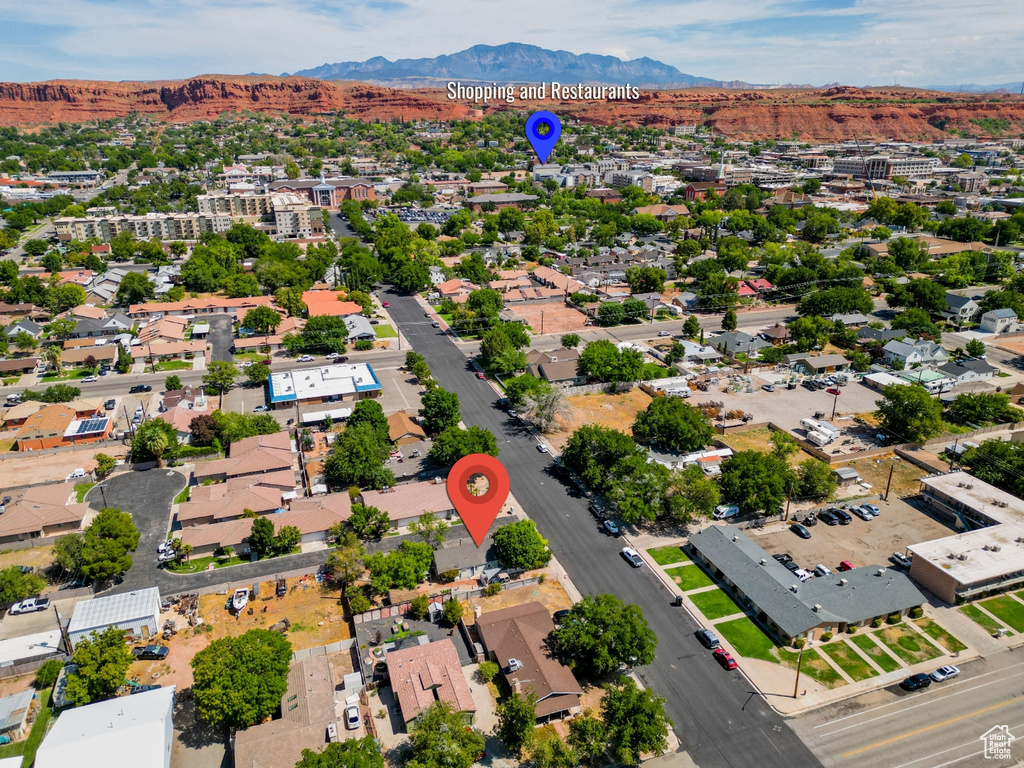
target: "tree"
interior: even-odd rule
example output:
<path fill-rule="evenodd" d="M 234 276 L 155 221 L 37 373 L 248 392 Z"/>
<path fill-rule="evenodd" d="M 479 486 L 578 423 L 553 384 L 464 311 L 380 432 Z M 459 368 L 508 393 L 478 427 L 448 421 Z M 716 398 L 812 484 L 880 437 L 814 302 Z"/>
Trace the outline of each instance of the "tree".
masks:
<path fill-rule="evenodd" d="M 660 268 L 649 266 L 627 268 L 625 272 L 626 280 L 629 285 L 631 293 L 635 294 L 648 293 L 661 293 L 664 289 L 664 282 L 666 278 L 666 272 Z"/>
<path fill-rule="evenodd" d="M 607 689 L 601 703 L 601 715 L 607 729 L 607 736 L 614 759 L 625 765 L 639 765 L 641 754 L 664 751 L 667 747 L 667 733 L 672 724 L 664 712 L 665 699 L 656 695 L 649 689 L 640 690 L 633 678 L 621 677 L 617 686 Z"/>
<path fill-rule="evenodd" d="M 220 440 L 221 430 L 217 421 L 211 414 L 201 414 L 192 419 L 189 426 L 191 434 L 191 445 L 198 447 L 203 447 L 212 446 Z"/>
<path fill-rule="evenodd" d="M 477 453 L 482 453 L 494 456 L 498 456 L 498 449 L 496 439 L 493 433 L 484 428 L 473 426 L 466 429 L 451 427 L 444 431 L 434 439 L 429 455 L 431 460 L 438 464 L 445 466 L 451 466 L 464 456 Z"/>
<path fill-rule="evenodd" d="M 75 533 L 71 533 L 58 537 L 53 546 L 53 554 L 54 562 L 66 573 L 74 573 L 80 571 L 83 563 L 82 554 L 84 544 L 83 535 Z"/>
<path fill-rule="evenodd" d="M 378 489 L 388 486 L 394 485 L 394 474 L 383 465 L 390 452 L 390 445 L 383 440 L 371 424 L 363 423 L 347 427 L 336 439 L 330 454 L 324 462 L 324 475 L 331 486 L 344 488 L 355 486 L 365 489 Z"/>
<path fill-rule="evenodd" d="M 705 474 L 699 466 L 692 465 L 672 473 L 669 487 L 673 491 L 666 500 L 667 510 L 677 522 L 693 522 L 697 520 L 710 518 L 720 501 L 720 490 L 716 481 Z"/>
<path fill-rule="evenodd" d="M 45 325 L 43 329 L 46 334 L 50 339 L 59 340 L 64 340 L 70 337 L 77 326 L 77 320 L 70 317 L 66 317 L 57 319 Z"/>
<path fill-rule="evenodd" d="M 82 574 L 93 581 L 104 581 L 128 570 L 132 564 L 132 553 L 137 547 L 140 535 L 129 513 L 123 512 L 118 508 L 105 507 L 99 511 L 93 521 L 84 531 L 80 556 Z"/>
<path fill-rule="evenodd" d="M 564 660 L 571 664 L 576 675 L 587 680 L 597 680 L 608 676 L 623 667 L 643 666 L 653 662 L 658 640 L 638 605 L 623 603 L 616 595 L 600 594 L 596 596 L 585 596 L 570 609 L 569 614 L 552 632 L 552 643 Z"/>
<path fill-rule="evenodd" d="M 972 339 L 966 344 L 965 351 L 972 357 L 978 358 L 984 356 L 986 352 L 986 346 L 980 339 Z"/>
<path fill-rule="evenodd" d="M 685 322 L 683 326 L 683 333 L 687 338 L 694 339 L 701 331 L 701 327 L 700 322 L 695 315 L 690 315 Z"/>
<path fill-rule="evenodd" d="M 253 518 L 249 538 L 250 549 L 261 559 L 274 554 L 276 548 L 275 543 L 275 536 L 274 523 L 267 517 L 258 516 Z"/>
<path fill-rule="evenodd" d="M 22 352 L 29 352 L 35 349 L 38 345 L 37 339 L 24 330 L 19 330 L 14 337 L 15 346 Z"/>
<path fill-rule="evenodd" d="M 562 334 L 560 341 L 563 348 L 575 348 L 580 344 L 581 340 L 579 335 L 575 333 Z"/>
<path fill-rule="evenodd" d="M 220 406 L 223 406 L 223 394 L 232 388 L 240 372 L 231 362 L 213 361 L 207 365 L 207 373 L 202 376 L 203 387 L 218 393 L 220 397 Z"/>
<path fill-rule="evenodd" d="M 274 301 L 277 306 L 283 309 L 287 312 L 289 317 L 299 317 L 305 312 L 307 308 L 302 298 L 302 291 L 294 288 L 281 288 L 274 292 Z"/>
<path fill-rule="evenodd" d="M 541 537 L 534 522 L 530 520 L 523 520 L 501 527 L 492 533 L 498 559 L 504 568 L 530 570 L 543 567 L 551 558 L 551 553 L 548 548 L 547 541 Z"/>
<path fill-rule="evenodd" d="M 227 445 L 249 437 L 280 432 L 281 428 L 276 419 L 269 413 L 249 414 L 219 411 L 219 410 L 211 414 L 216 426 L 216 435 L 219 440 Z"/>
<path fill-rule="evenodd" d="M 580 760 L 587 764 L 592 764 L 603 754 L 607 740 L 607 730 L 603 722 L 588 713 L 582 716 L 576 717 L 569 721 L 568 743 L 575 749 Z"/>
<path fill-rule="evenodd" d="M 287 689 L 287 680 L 292 654 L 292 644 L 279 633 L 260 629 L 253 629 L 239 636 L 216 640 L 195 655 L 191 663 L 193 674 L 193 694 L 200 717 L 208 724 L 217 728 L 229 727 L 242 728 L 261 722 L 272 714 L 281 704 L 281 699 Z"/>
<path fill-rule="evenodd" d="M 335 579 L 341 583 L 341 594 L 345 595 L 349 587 L 354 581 L 365 569 L 366 549 L 352 531 L 343 531 L 337 539 L 337 547 L 330 552 L 326 565 L 327 570 Z"/>
<path fill-rule="evenodd" d="M 260 387 L 265 385 L 271 376 L 271 370 L 269 366 L 264 363 L 253 363 L 245 368 L 245 373 L 248 384 L 254 387 Z"/>
<path fill-rule="evenodd" d="M 19 601 L 27 597 L 39 594 L 46 585 L 46 580 L 34 573 L 24 573 L 16 566 L 11 566 L 0 571 L 0 603 L 11 603 Z"/>
<path fill-rule="evenodd" d="M 172 425 L 160 418 L 152 418 L 139 425 L 132 440 L 130 455 L 132 461 L 136 463 L 154 461 L 161 467 L 164 456 L 174 456 L 179 446 L 176 429 Z"/>
<path fill-rule="evenodd" d="M 378 401 L 369 399 L 363 399 L 356 404 L 346 422 L 347 428 L 366 423 L 370 425 L 378 436 L 381 441 L 389 441 L 389 424 L 382 407 Z"/>
<path fill-rule="evenodd" d="M 272 308 L 267 306 L 257 306 L 247 311 L 241 323 L 242 327 L 251 329 L 258 334 L 265 335 L 272 334 L 280 325 L 282 321 L 281 314 Z"/>
<path fill-rule="evenodd" d="M 633 436 L 637 441 L 645 443 L 654 443 L 668 450 L 683 453 L 687 453 L 699 450 L 712 442 L 714 431 L 706 418 L 700 411 L 686 403 L 682 398 L 668 396 L 655 398 L 643 412 L 638 413 L 632 427 Z"/>
<path fill-rule="evenodd" d="M 735 310 L 731 308 L 728 308 L 723 316 L 722 325 L 723 330 L 728 331 L 735 331 L 738 326 L 737 316 Z"/>
<path fill-rule="evenodd" d="M 52 658 L 41 665 L 36 671 L 33 685 L 37 690 L 41 690 L 52 687 L 55 683 L 64 667 L 64 663 L 63 659 L 57 658 Z"/>
<path fill-rule="evenodd" d="M 46 253 L 49 247 L 46 241 L 41 239 L 31 239 L 24 242 L 23 249 L 25 253 L 31 256 L 41 256 Z"/>
<path fill-rule="evenodd" d="M 370 735 L 358 740 L 353 739 L 330 743 L 318 753 L 308 749 L 303 749 L 301 758 L 294 768 L 384 768 L 385 764 L 381 749 L 376 740 Z"/>
<path fill-rule="evenodd" d="M 786 461 L 778 455 L 754 451 L 739 451 L 723 465 L 720 483 L 722 496 L 726 501 L 737 505 L 744 514 L 762 512 L 770 515 L 774 514 L 786 498 L 794 478 L 794 473 Z"/>
<path fill-rule="evenodd" d="M 814 458 L 810 458 L 800 463 L 797 470 L 798 486 L 798 495 L 803 498 L 827 499 L 835 492 L 838 482 L 828 463 Z"/>
<path fill-rule="evenodd" d="M 948 420 L 956 424 L 966 425 L 975 424 L 985 425 L 991 423 L 1020 421 L 1024 414 L 1021 410 L 1010 405 L 1009 396 L 1005 394 L 991 393 L 960 393 L 950 405 L 947 415 Z"/>
<path fill-rule="evenodd" d="M 773 452 L 780 457 L 785 458 L 799 452 L 800 446 L 795 437 L 791 434 L 780 430 L 776 430 L 771 433 L 769 440 L 773 447 Z"/>
<path fill-rule="evenodd" d="M 512 754 L 519 758 L 532 747 L 535 736 L 537 695 L 531 686 L 524 695 L 514 692 L 498 704 L 496 713 L 497 719 L 495 734 Z"/>
<path fill-rule="evenodd" d="M 435 436 L 452 427 L 456 427 L 461 419 L 459 399 L 458 394 L 436 387 L 422 396 L 422 406 L 419 413 L 423 420 L 423 426 L 426 433 L 431 436 Z"/>
<path fill-rule="evenodd" d="M 285 525 L 278 532 L 274 544 L 274 553 L 277 555 L 289 554 L 300 543 L 302 534 L 298 527 Z"/>
<path fill-rule="evenodd" d="M 360 504 L 353 504 L 350 518 L 347 521 L 358 538 L 364 540 L 379 540 L 391 529 L 391 522 L 388 514 L 373 506 Z"/>
<path fill-rule="evenodd" d="M 942 407 L 940 402 L 932 397 L 924 388 L 918 385 L 889 385 L 882 388 L 883 399 L 875 402 L 878 407 L 875 413 L 881 427 L 887 432 L 903 442 L 923 443 L 942 431 Z"/>
<path fill-rule="evenodd" d="M 145 273 L 137 272 L 129 272 L 122 278 L 115 295 L 115 303 L 125 306 L 142 303 L 155 297 L 155 286 Z"/>
<path fill-rule="evenodd" d="M 556 430 L 561 420 L 569 417 L 570 411 L 565 395 L 561 390 L 548 386 L 538 390 L 526 397 L 522 405 L 524 413 L 537 427 L 542 433 L 548 433 Z"/>
<path fill-rule="evenodd" d="M 551 388 L 550 384 L 543 379 L 535 377 L 527 372 L 519 376 L 505 380 L 505 393 L 511 405 L 516 406 L 522 405 L 526 398 L 537 392 L 542 392 Z"/>
<path fill-rule="evenodd" d="M 928 336 L 937 340 L 941 338 L 941 330 L 931 319 L 929 313 L 922 309 L 910 308 L 901 312 L 893 319 L 891 324 L 894 329 L 903 330 L 912 335 L 921 336 Z"/>
<path fill-rule="evenodd" d="M 500 374 L 511 373 L 526 367 L 527 360 L 525 355 L 511 336 L 509 327 L 505 325 L 499 325 L 485 332 L 482 338 L 480 347 L 481 355 L 481 363 L 487 371 Z"/>
<path fill-rule="evenodd" d="M 179 391 L 183 388 L 181 380 L 178 375 L 172 375 L 165 378 L 165 392 Z"/>
<path fill-rule="evenodd" d="M 641 449 L 636 444 L 632 438 L 616 430 L 600 425 L 584 425 L 573 432 L 562 452 L 563 461 L 585 480 L 587 484 L 600 491 L 607 490 L 612 468 L 621 461 L 641 453 Z"/>
<path fill-rule="evenodd" d="M 412 746 L 412 758 L 405 763 L 406 768 L 470 768 L 476 761 L 477 756 L 485 751 L 485 741 L 483 735 L 475 729 L 466 727 L 463 715 L 446 702 L 438 701 L 431 705 L 411 728 L 410 739 Z"/>
<path fill-rule="evenodd" d="M 428 575 L 433 559 L 433 550 L 428 544 L 406 540 L 402 542 L 398 549 L 386 553 L 376 552 L 366 559 L 366 567 L 370 572 L 372 589 L 378 594 L 385 594 L 391 589 L 413 589 Z"/>
<path fill-rule="evenodd" d="M 116 627 L 110 627 L 100 633 L 93 632 L 89 638 L 83 638 L 76 641 L 72 661 L 77 668 L 68 674 L 65 694 L 77 707 L 111 698 L 124 683 L 126 674 L 133 658 L 125 642 L 124 631 Z"/>
<path fill-rule="evenodd" d="M 95 475 L 100 479 L 105 478 L 113 469 L 116 465 L 116 459 L 103 453 L 96 453 L 93 458 L 96 462 Z"/>
<path fill-rule="evenodd" d="M 411 533 L 418 536 L 433 549 L 437 549 L 445 540 L 450 527 L 448 523 L 438 518 L 432 512 L 423 512 L 418 519 L 410 523 L 408 527 Z"/>
<path fill-rule="evenodd" d="M 814 315 L 825 317 L 835 314 L 857 313 L 870 314 L 874 308 L 873 302 L 869 293 L 862 288 L 855 287 L 837 286 L 820 291 L 809 293 L 800 301 L 797 307 L 798 315 Z"/>
<path fill-rule="evenodd" d="M 453 598 L 445 601 L 442 611 L 442 615 L 446 623 L 453 627 L 457 626 L 464 613 L 464 609 L 462 603 L 458 600 Z"/>

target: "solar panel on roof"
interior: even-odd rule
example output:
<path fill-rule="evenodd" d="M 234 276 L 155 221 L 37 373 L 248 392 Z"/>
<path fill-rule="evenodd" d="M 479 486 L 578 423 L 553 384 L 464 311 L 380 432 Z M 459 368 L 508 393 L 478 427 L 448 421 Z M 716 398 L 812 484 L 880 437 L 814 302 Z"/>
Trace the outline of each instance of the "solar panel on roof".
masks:
<path fill-rule="evenodd" d="M 88 419 L 79 423 L 78 427 L 77 434 L 84 434 L 98 432 L 102 432 L 107 424 L 108 420 L 107 418 L 98 418 L 96 419 Z"/>

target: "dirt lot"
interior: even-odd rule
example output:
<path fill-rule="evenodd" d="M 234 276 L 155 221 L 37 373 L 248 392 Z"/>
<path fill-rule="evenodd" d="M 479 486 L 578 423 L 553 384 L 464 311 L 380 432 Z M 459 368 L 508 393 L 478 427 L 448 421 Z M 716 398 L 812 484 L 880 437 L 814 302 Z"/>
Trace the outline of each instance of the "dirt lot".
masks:
<path fill-rule="evenodd" d="M 101 451 L 117 458 L 124 458 L 125 448 L 119 443 L 102 446 L 85 446 L 80 450 L 60 451 L 55 454 L 7 453 L 0 462 L 0 475 L 3 479 L 3 486 L 8 488 L 54 481 L 64 482 L 64 478 L 78 467 L 90 472 L 96 467 L 93 455 Z"/>
<path fill-rule="evenodd" d="M 546 436 L 556 449 L 561 450 L 574 430 L 579 427 L 588 424 L 600 424 L 629 434 L 636 414 L 647 408 L 652 398 L 637 387 L 627 392 L 611 395 L 601 393 L 575 396 L 567 398 L 571 414 L 558 431 Z"/>
<path fill-rule="evenodd" d="M 779 523 L 772 524 L 759 533 L 754 528 L 747 531 L 761 547 L 771 554 L 785 552 L 791 554 L 798 564 L 809 569 L 821 562 L 834 570 L 840 561 L 849 560 L 856 566 L 875 564 L 893 567 L 888 558 L 894 551 L 903 551 L 907 545 L 950 535 L 952 530 L 933 519 L 917 508 L 893 495 L 888 503 L 879 501 L 876 496 L 873 502 L 882 510 L 881 515 L 868 522 L 853 516 L 852 522 L 845 526 L 828 526 L 820 522 L 810 529 L 812 539 L 802 540 Z"/>
<path fill-rule="evenodd" d="M 890 453 L 890 455 L 871 459 L 862 459 L 844 463 L 843 467 L 855 469 L 864 481 L 872 486 L 870 490 L 866 489 L 859 485 L 851 486 L 848 494 L 841 488 L 838 495 L 846 499 L 849 495 L 884 494 L 890 471 L 892 469 L 892 483 L 890 491 L 890 498 L 902 497 L 919 494 L 920 490 L 919 479 L 926 474 L 923 469 Z"/>
<path fill-rule="evenodd" d="M 580 331 L 585 327 L 587 317 L 583 312 L 556 302 L 510 304 L 508 310 L 525 321 L 534 333 L 541 334 L 564 333 Z"/>
<path fill-rule="evenodd" d="M 0 570 L 16 565 L 33 566 L 37 571 L 44 570 L 53 562 L 52 551 L 52 545 L 22 549 L 3 550 L 0 554 Z"/>
<path fill-rule="evenodd" d="M 755 450 L 765 452 L 773 452 L 773 447 L 770 441 L 771 431 L 767 427 L 743 432 L 730 432 L 719 437 L 720 440 L 735 451 Z M 790 464 L 794 466 L 809 458 L 814 458 L 805 451 L 801 450 L 789 457 Z"/>
<path fill-rule="evenodd" d="M 546 606 L 552 615 L 555 611 L 571 608 L 573 602 L 558 580 L 550 576 L 541 584 L 505 590 L 498 595 L 490 597 L 475 597 L 470 600 L 470 608 L 480 607 L 483 613 L 490 612 L 519 605 L 533 601 L 539 602 Z M 467 624 L 475 623 L 473 610 L 467 610 L 464 617 Z"/>

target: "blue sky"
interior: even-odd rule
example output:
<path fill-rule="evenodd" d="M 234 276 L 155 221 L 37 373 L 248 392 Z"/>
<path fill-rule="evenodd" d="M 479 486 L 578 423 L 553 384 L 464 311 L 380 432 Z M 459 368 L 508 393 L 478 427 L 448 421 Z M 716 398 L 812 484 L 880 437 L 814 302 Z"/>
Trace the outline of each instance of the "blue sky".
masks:
<path fill-rule="evenodd" d="M 127 80 L 174 79 L 206 73 L 282 72 L 380 55 L 390 59 L 451 53 L 479 43 L 523 42 L 551 48 L 635 58 L 649 55 L 693 75 L 758 83 L 842 83 L 856 85 L 998 84 L 1024 80 L 1024 3 L 1020 0 L 571 0 L 269 0 L 47 0 L 0 0 L 4 42 L 0 46 L 0 81 L 31 81 L 64 78 Z"/>

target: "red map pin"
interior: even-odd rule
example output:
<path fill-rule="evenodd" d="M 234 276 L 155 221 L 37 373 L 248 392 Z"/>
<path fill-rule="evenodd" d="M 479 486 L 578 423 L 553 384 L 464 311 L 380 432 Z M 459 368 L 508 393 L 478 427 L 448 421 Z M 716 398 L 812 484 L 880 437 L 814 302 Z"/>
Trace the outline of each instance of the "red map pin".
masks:
<path fill-rule="evenodd" d="M 506 468 L 495 458 L 489 455 L 477 453 L 468 455 L 459 460 L 451 469 L 447 478 L 447 492 L 452 503 L 477 546 L 481 545 L 488 531 L 510 493 L 510 479 Z M 481 475 L 487 479 L 488 489 L 483 495 L 473 495 L 467 485 L 474 475 Z"/>

